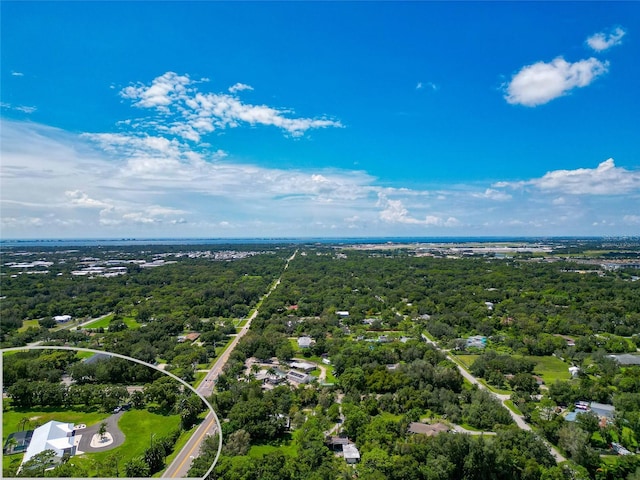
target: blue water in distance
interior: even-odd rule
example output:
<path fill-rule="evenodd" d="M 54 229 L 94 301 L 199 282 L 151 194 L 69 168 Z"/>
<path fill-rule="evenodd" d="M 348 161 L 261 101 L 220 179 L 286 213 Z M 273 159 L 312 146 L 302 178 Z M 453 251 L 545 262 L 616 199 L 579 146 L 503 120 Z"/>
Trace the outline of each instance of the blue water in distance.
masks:
<path fill-rule="evenodd" d="M 74 246 L 118 246 L 141 245 L 194 245 L 261 244 L 371 244 L 398 243 L 465 243 L 476 242 L 485 243 L 508 242 L 525 242 L 530 243 L 556 241 L 587 241 L 602 240 L 602 237 L 360 237 L 282 238 L 139 238 L 103 239 L 47 239 L 35 240 L 31 239 L 17 240 L 0 240 L 1 247 L 57 246 L 63 247 Z"/>

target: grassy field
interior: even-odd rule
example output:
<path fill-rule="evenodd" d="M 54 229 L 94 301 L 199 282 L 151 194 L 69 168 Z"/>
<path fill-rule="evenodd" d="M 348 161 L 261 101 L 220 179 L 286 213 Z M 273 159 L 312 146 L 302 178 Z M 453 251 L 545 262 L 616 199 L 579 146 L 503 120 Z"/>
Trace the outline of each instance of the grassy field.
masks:
<path fill-rule="evenodd" d="M 193 384 L 194 388 L 197 388 L 207 374 L 206 372 L 196 372 L 195 374 L 195 378 Z"/>
<path fill-rule="evenodd" d="M 514 404 L 512 400 L 506 400 L 504 403 L 508 408 L 518 415 L 522 415 L 522 413 L 518 407 Z"/>
<path fill-rule="evenodd" d="M 281 442 L 276 445 L 272 444 L 264 444 L 252 445 L 248 453 L 248 457 L 253 457 L 255 458 L 263 456 L 267 454 L 275 451 L 279 451 L 286 455 L 291 456 L 295 456 L 295 448 L 292 444 L 290 435 Z"/>
<path fill-rule="evenodd" d="M 471 431 L 475 431 L 480 432 L 484 430 L 480 429 L 479 429 L 470 425 L 467 423 L 461 423 L 460 426 L 465 429 Z"/>
<path fill-rule="evenodd" d="M 383 411 L 378 416 L 385 420 L 392 421 L 400 421 L 402 418 L 402 416 Z"/>
<path fill-rule="evenodd" d="M 131 410 L 123 414 L 119 422 L 119 426 L 126 438 L 125 443 L 120 447 L 103 452 L 79 455 L 74 457 L 74 463 L 88 468 L 91 473 L 95 474 L 95 464 L 103 463 L 114 454 L 119 458 L 120 471 L 122 472 L 126 462 L 135 457 L 142 455 L 144 451 L 150 444 L 152 436 L 156 438 L 164 437 L 173 430 L 178 428 L 180 423 L 180 415 L 161 415 L 142 410 Z M 81 411 L 79 406 L 72 409 L 56 408 L 18 409 L 10 408 L 3 412 L 3 445 L 10 433 L 18 431 L 20 420 L 25 417 L 31 419 L 32 423 L 26 428 L 34 428 L 33 421 L 42 424 L 54 420 L 79 424 L 84 423 L 91 426 L 107 418 L 111 414 L 95 411 Z M 7 456 L 3 456 L 3 469 L 7 468 L 11 462 L 21 458 L 21 454 Z M 183 433 L 179 441 L 185 443 L 191 433 Z"/>
<path fill-rule="evenodd" d="M 133 458 L 141 456 L 150 445 L 153 438 L 162 438 L 179 427 L 180 419 L 179 415 L 161 415 L 142 410 L 131 410 L 123 414 L 118 424 L 126 439 L 124 444 L 119 447 L 104 452 L 85 454 L 74 457 L 74 463 L 90 468 L 95 464 L 105 463 L 110 456 L 117 456 L 122 470 L 127 462 Z"/>
<path fill-rule="evenodd" d="M 89 410 L 83 411 L 81 407 L 68 408 L 56 407 L 41 407 L 33 409 L 15 409 L 11 407 L 2 412 L 2 423 L 3 445 L 9 434 L 20 430 L 20 422 L 22 418 L 26 418 L 30 419 L 30 423 L 26 425 L 26 429 L 33 429 L 36 423 L 41 425 L 53 420 L 78 424 L 83 422 L 89 426 L 99 422 L 108 417 L 109 413 L 100 412 L 96 410 Z"/>
<path fill-rule="evenodd" d="M 84 326 L 84 328 L 88 328 L 92 329 L 99 328 L 107 328 L 113 317 L 113 313 L 109 315 Z M 141 325 L 132 317 L 123 317 L 122 319 L 128 328 L 135 329 L 140 328 Z"/>
<path fill-rule="evenodd" d="M 558 358 L 553 356 L 538 357 L 528 356 L 523 358 L 525 358 L 535 362 L 534 373 L 542 377 L 546 385 L 552 384 L 557 380 L 570 380 L 571 376 L 568 370 L 569 365 Z"/>
<path fill-rule="evenodd" d="M 524 358 L 530 360 L 535 363 L 534 374 L 538 375 L 542 377 L 546 385 L 552 384 L 557 380 L 568 380 L 572 378 L 568 370 L 569 365 L 558 358 L 553 356 L 546 356 L 542 357 L 534 356 L 522 356 L 514 355 L 515 358 Z M 480 355 L 456 355 L 455 357 L 463 363 L 463 366 L 470 367 L 479 356 Z"/>
<path fill-rule="evenodd" d="M 455 355 L 454 358 L 456 358 L 461 361 L 468 370 L 471 366 L 480 355 Z"/>
<path fill-rule="evenodd" d="M 90 426 L 107 418 L 111 414 L 100 412 L 94 410 L 80 411 L 81 407 L 71 408 L 51 407 L 49 408 L 43 407 L 32 409 L 16 409 L 9 407 L 3 411 L 2 418 L 2 442 L 3 446 L 10 434 L 21 430 L 20 423 L 21 419 L 26 418 L 30 420 L 25 426 L 26 430 L 33 429 L 37 425 L 41 425 L 53 420 L 78 424 L 84 423 Z M 3 471 L 7 471 L 13 461 L 19 464 L 22 460 L 23 454 L 19 453 L 12 455 L 3 455 Z M 5 406 L 7 402 L 5 399 Z"/>
<path fill-rule="evenodd" d="M 26 331 L 29 327 L 33 327 L 38 328 L 39 325 L 38 320 L 23 320 L 22 328 L 21 326 L 18 330 L 18 332 L 21 332 Z"/>

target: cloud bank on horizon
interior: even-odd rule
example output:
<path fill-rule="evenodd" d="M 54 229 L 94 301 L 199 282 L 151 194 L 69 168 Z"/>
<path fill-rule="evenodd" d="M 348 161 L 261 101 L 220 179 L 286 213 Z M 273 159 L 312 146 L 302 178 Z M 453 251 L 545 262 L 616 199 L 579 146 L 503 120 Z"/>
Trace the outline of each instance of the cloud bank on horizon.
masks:
<path fill-rule="evenodd" d="M 417 227 L 423 235 L 479 235 L 494 231 L 515 235 L 521 228 L 547 231 L 573 224 L 579 226 L 586 216 L 610 226 L 637 227 L 639 216 L 630 199 L 640 200 L 640 171 L 617 167 L 613 159 L 607 159 L 594 168 L 549 171 L 540 177 L 517 181 L 501 181 L 488 185 L 461 185 L 422 189 L 387 187 L 364 171 L 331 169 L 285 170 L 229 161 L 222 151 L 198 151 L 185 143 L 160 137 L 113 134 L 91 134 L 73 135 L 47 126 L 2 120 L 3 163 L 2 228 L 4 233 L 42 232 L 41 236 L 85 237 L 89 231 L 104 235 L 126 235 L 133 231 L 149 235 L 196 236 L 212 232 L 219 236 L 265 236 L 414 235 Z M 593 204 L 597 197 L 605 197 L 621 209 L 616 215 L 601 216 Z"/>
<path fill-rule="evenodd" d="M 456 79 L 438 72 L 436 60 L 423 71 L 406 76 L 402 94 L 378 93 L 384 82 L 396 81 L 396 75 L 360 83 L 357 71 L 345 71 L 344 79 L 329 75 L 304 90 L 312 93 L 298 96 L 248 70 L 213 81 L 201 74 L 162 69 L 150 78 L 128 78 L 123 85 L 108 78 L 104 95 L 113 123 L 97 122 L 80 129 L 67 126 L 64 119 L 53 115 L 47 99 L 4 93 L 37 77 L 20 63 L 6 73 L 11 82 L 2 92 L 0 225 L 3 238 L 102 237 L 228 237 L 347 236 L 636 235 L 640 233 L 640 168 L 637 164 L 637 148 L 613 117 L 599 118 L 592 123 L 604 146 L 594 152 L 588 129 L 579 128 L 581 103 L 597 102 L 581 91 L 607 92 L 607 83 L 615 80 L 620 57 L 608 57 L 611 48 L 622 44 L 629 28 L 616 27 L 576 38 L 576 45 L 589 48 L 594 56 L 530 54 L 535 60 L 527 63 L 516 51 L 502 66 L 524 65 L 501 88 L 478 93 L 476 78 L 466 91 L 453 89 Z M 471 106 L 469 92 L 494 102 L 492 109 L 465 125 Z M 322 82 L 331 82 L 335 98 L 315 94 L 323 89 Z M 361 100 L 339 92 L 348 87 L 361 92 Z M 567 146 L 561 132 L 584 140 Z M 501 162 L 490 157 L 506 145 Z M 631 147 L 620 149 L 618 139 L 626 140 Z M 446 156 L 458 151 L 455 164 Z M 502 74 L 497 67 L 492 74 L 495 80 Z M 544 131 L 545 122 L 555 126 Z M 82 97 L 75 108 L 82 109 Z"/>

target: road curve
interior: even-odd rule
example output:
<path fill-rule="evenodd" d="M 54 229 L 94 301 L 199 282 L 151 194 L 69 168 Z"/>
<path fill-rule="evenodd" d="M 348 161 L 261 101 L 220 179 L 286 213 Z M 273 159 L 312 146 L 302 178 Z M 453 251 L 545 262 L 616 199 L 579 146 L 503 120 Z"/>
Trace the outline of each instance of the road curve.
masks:
<path fill-rule="evenodd" d="M 505 403 L 505 401 L 510 399 L 509 395 L 500 394 L 496 393 L 489 389 L 474 376 L 464 368 L 447 351 L 440 348 L 437 343 L 430 339 L 424 334 L 422 334 L 422 338 L 427 342 L 446 355 L 446 358 L 456 364 L 462 376 L 472 384 L 477 385 L 479 389 L 484 389 L 497 399 L 509 413 L 518 427 L 523 430 L 532 431 L 531 426 L 525 421 L 523 416 L 516 413 L 509 408 Z M 555 459 L 557 463 L 566 461 L 566 458 L 552 445 L 543 439 L 543 441 L 551 454 Z"/>

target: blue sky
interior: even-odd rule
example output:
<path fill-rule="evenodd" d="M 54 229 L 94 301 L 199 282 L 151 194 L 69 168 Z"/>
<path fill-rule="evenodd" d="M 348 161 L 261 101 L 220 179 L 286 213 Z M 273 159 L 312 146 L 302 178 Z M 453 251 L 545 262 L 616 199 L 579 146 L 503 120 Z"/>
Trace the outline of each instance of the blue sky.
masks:
<path fill-rule="evenodd" d="M 281 2 L 7 2 L 1 2 L 1 219 L 1 238 L 138 237 L 640 235 L 640 63 L 640 5 L 636 2 L 407 2 Z"/>

